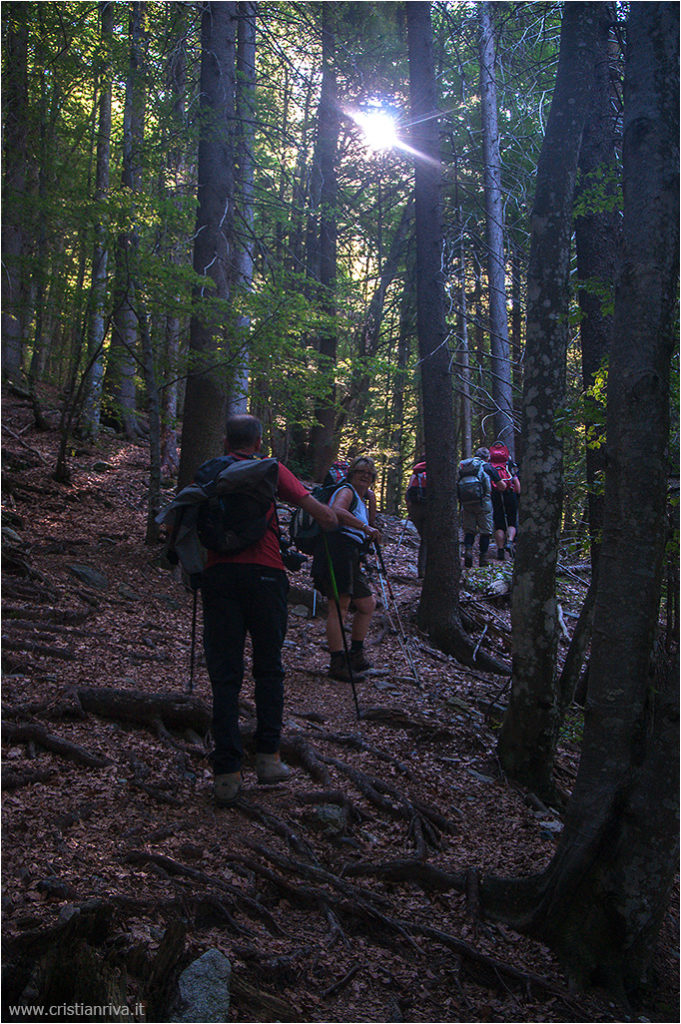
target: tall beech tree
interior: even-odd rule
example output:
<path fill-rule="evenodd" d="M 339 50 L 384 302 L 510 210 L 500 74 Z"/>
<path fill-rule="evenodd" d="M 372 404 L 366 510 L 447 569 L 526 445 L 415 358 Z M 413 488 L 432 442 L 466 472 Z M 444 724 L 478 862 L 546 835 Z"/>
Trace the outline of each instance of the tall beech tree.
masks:
<path fill-rule="evenodd" d="M 558 689 L 556 679 L 557 637 L 557 605 L 555 589 L 563 494 L 563 444 L 556 428 L 556 411 L 564 405 L 568 330 L 568 287 L 574 194 L 580 141 L 593 85 L 596 60 L 600 4 L 575 2 L 564 8 L 557 79 L 537 172 L 527 290 L 527 332 L 524 371 L 523 409 L 522 512 L 515 563 L 512 597 L 513 659 L 512 692 L 499 737 L 498 750 L 503 767 L 510 775 L 545 795 L 553 795 L 552 771 L 559 718 Z"/>
<path fill-rule="evenodd" d="M 487 268 L 489 291 L 489 317 L 491 380 L 491 392 L 494 404 L 494 439 L 502 439 L 513 456 L 516 452 L 513 423 L 513 398 L 511 380 L 505 271 L 504 224 L 500 144 L 497 107 L 496 70 L 496 52 L 491 3 L 479 3 L 479 27 L 480 81 L 486 222 Z"/>
<path fill-rule="evenodd" d="M 139 205 L 142 186 L 144 128 L 146 97 L 146 85 L 144 75 L 144 29 L 145 3 L 136 1 L 129 4 L 129 57 L 123 123 L 123 153 L 121 182 L 129 202 L 115 245 L 115 274 L 112 335 L 103 387 L 111 406 L 111 416 L 130 439 L 139 435 L 140 429 L 137 416 L 136 375 L 138 367 L 138 320 L 137 305 L 140 300 L 137 287 L 140 232 Z"/>
<path fill-rule="evenodd" d="M 625 76 L 623 171 L 624 209 L 621 261 L 615 295 L 614 338 L 609 371 L 607 409 L 607 459 L 603 537 L 594 620 L 589 691 L 580 764 L 558 849 L 543 875 L 521 881 L 483 884 L 483 905 L 551 946 L 578 985 L 600 984 L 624 1000 L 646 980 L 657 934 L 678 865 L 678 718 L 679 714 L 678 647 L 674 664 L 665 666 L 653 652 L 658 623 L 664 557 L 671 363 L 675 349 L 679 267 L 679 9 L 675 3 L 632 3 L 629 20 Z"/>
<path fill-rule="evenodd" d="M 107 227 L 103 208 L 109 192 L 111 123 L 112 111 L 111 54 L 114 6 L 112 2 L 101 2 L 99 6 L 100 16 L 101 50 L 100 62 L 96 170 L 94 204 L 97 211 L 94 233 L 90 294 L 88 307 L 87 350 L 88 365 L 86 369 L 87 378 L 84 388 L 84 403 L 81 421 L 81 430 L 84 436 L 97 440 L 100 424 L 102 383 L 104 371 L 104 340 L 106 328 L 106 294 L 108 255 Z"/>
<path fill-rule="evenodd" d="M 227 367 L 232 333 L 227 305 L 230 294 L 233 241 L 232 211 L 234 194 L 234 125 L 237 4 L 230 2 L 208 2 L 202 4 L 200 102 L 200 132 L 198 162 L 198 203 L 193 261 L 197 282 L 194 288 L 189 347 L 189 363 L 185 400 L 179 476 L 179 486 L 188 483 L 198 465 L 220 450 L 224 441 Z"/>

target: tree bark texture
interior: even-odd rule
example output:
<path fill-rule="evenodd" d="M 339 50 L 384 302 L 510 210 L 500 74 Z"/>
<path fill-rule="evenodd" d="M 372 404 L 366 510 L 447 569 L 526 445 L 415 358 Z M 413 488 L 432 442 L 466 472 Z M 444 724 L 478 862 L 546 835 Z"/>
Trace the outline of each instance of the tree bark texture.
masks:
<path fill-rule="evenodd" d="M 230 2 L 202 3 L 200 103 L 200 133 L 198 159 L 198 204 L 193 263 L 195 273 L 203 280 L 194 290 L 194 307 L 190 325 L 190 356 L 185 401 L 179 479 L 180 488 L 190 481 L 198 465 L 221 450 L 224 439 L 229 343 L 228 311 L 233 253 L 234 143 L 235 81 L 237 4 Z"/>
<path fill-rule="evenodd" d="M 503 200 L 497 106 L 495 42 L 490 2 L 478 4 L 480 77 L 486 221 L 487 262 L 489 293 L 489 318 L 491 369 L 491 389 L 494 405 L 494 440 L 502 440 L 507 446 L 513 458 L 515 454 L 513 411 L 505 273 Z"/>
<path fill-rule="evenodd" d="M 574 2 L 564 8 L 558 72 L 547 128 L 538 166 L 536 191 L 531 220 L 531 243 L 527 295 L 527 331 L 523 401 L 523 498 L 512 595 L 513 655 L 513 691 L 499 737 L 498 751 L 505 771 L 547 796 L 551 793 L 553 763 L 559 718 L 556 681 L 557 611 L 555 584 L 563 494 L 563 451 L 555 414 L 564 406 L 568 328 L 568 285 L 573 202 L 579 147 L 594 76 L 599 4 Z"/>

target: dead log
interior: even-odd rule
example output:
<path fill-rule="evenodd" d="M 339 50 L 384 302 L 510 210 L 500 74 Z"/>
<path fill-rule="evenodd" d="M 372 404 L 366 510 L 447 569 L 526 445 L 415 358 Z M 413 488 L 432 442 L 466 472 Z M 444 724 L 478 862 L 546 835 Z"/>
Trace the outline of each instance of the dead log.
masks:
<path fill-rule="evenodd" d="M 2 722 L 2 740 L 11 743 L 34 743 L 65 758 L 92 768 L 102 768 L 112 763 L 108 758 L 93 754 L 84 748 L 80 746 L 49 733 L 38 724 L 15 724 L 7 722 Z"/>

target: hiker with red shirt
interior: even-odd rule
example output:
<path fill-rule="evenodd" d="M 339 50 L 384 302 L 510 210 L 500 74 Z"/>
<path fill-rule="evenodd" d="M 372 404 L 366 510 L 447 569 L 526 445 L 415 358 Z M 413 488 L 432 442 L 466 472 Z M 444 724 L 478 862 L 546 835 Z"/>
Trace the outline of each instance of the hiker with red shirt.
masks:
<path fill-rule="evenodd" d="M 512 559 L 514 555 L 514 540 L 517 534 L 518 516 L 518 496 L 521 490 L 520 482 L 516 473 L 516 465 L 511 459 L 508 447 L 499 441 L 490 447 L 489 462 L 505 482 L 505 489 L 500 489 L 496 483 L 492 484 L 492 499 L 495 541 L 497 548 L 497 559 L 504 562 L 506 551 Z"/>
<path fill-rule="evenodd" d="M 291 771 L 281 760 L 279 750 L 283 716 L 284 674 L 281 655 L 287 624 L 288 579 L 281 556 L 276 508 L 273 502 L 267 530 L 262 537 L 246 549 L 230 555 L 209 551 L 201 581 L 205 657 L 213 693 L 213 734 L 215 746 L 213 760 L 215 801 L 221 806 L 231 806 L 240 792 L 243 751 L 239 728 L 239 696 L 244 674 L 244 652 L 246 633 L 251 635 L 257 721 L 255 739 L 257 777 L 260 783 L 284 782 Z M 313 498 L 301 482 L 279 462 L 277 494 L 285 503 L 302 507 L 327 531 L 338 527 L 338 517 L 332 509 Z M 228 419 L 225 453 L 241 459 L 256 458 L 262 443 L 262 425 L 254 416 L 240 415 Z"/>

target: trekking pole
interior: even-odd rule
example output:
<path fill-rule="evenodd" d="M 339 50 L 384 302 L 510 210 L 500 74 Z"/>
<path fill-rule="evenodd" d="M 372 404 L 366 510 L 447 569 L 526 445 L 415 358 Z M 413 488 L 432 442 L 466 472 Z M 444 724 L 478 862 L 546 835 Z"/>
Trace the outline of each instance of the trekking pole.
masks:
<path fill-rule="evenodd" d="M 409 520 L 409 516 L 408 515 L 404 522 L 404 523 L 398 542 L 396 550 L 396 553 L 399 553 L 400 548 L 406 532 Z"/>
<path fill-rule="evenodd" d="M 387 570 L 379 544 L 374 541 L 374 545 L 379 563 L 379 578 L 387 610 L 390 618 L 390 613 L 389 604 L 386 598 L 386 586 L 393 603 L 393 609 L 398 627 L 396 631 L 401 648 L 409 664 L 417 686 L 421 687 L 421 683 L 419 675 L 410 650 L 408 641 L 400 617 L 396 599 L 389 580 Z"/>
<path fill-rule="evenodd" d="M 360 711 L 352 668 L 346 633 L 343 623 L 341 612 L 339 595 L 334 571 L 327 540 L 325 533 L 322 533 L 323 540 L 326 553 L 332 590 L 342 636 L 344 649 L 353 695 L 358 721 L 360 718 Z"/>

